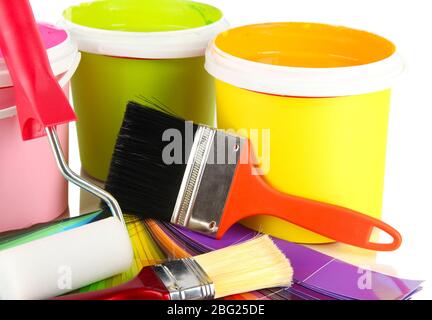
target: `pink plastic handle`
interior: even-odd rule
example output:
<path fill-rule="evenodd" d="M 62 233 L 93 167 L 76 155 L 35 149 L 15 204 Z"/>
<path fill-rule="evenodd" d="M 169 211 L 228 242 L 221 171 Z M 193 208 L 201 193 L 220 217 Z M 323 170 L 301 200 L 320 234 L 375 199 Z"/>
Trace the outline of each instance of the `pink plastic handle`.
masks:
<path fill-rule="evenodd" d="M 23 139 L 28 140 L 44 136 L 46 127 L 51 127 L 77 120 L 67 98 L 58 83 L 51 69 L 50 63 L 29 2 L 28 0 L 0 0 L 0 20 L 2 24 L 0 31 L 0 47 L 9 70 L 16 94 L 17 111 Z"/>

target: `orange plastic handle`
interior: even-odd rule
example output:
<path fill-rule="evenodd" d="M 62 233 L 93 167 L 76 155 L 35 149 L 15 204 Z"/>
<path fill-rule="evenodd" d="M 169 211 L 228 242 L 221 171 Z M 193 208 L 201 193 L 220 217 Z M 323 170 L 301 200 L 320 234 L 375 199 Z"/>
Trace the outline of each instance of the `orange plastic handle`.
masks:
<path fill-rule="evenodd" d="M 255 168 L 251 160 L 246 164 L 238 164 L 217 235 L 218 239 L 235 223 L 245 218 L 257 215 L 269 215 L 280 218 L 314 232 L 334 240 L 362 248 L 378 251 L 392 251 L 400 247 L 402 240 L 400 233 L 392 227 L 382 221 L 352 210 L 338 206 L 289 195 L 280 192 L 270 187 L 261 176 L 251 174 Z M 377 243 L 370 240 L 372 232 L 375 228 L 384 231 L 394 240 L 390 243 Z"/>

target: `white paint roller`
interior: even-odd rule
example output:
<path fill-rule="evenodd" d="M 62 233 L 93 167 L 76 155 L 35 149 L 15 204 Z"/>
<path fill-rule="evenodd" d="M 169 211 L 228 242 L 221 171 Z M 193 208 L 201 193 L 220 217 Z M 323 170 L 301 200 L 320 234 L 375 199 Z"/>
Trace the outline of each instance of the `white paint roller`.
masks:
<path fill-rule="evenodd" d="M 57 164 L 62 174 L 66 179 L 101 199 L 112 213 L 113 217 L 98 221 L 73 229 L 0 251 L 0 299 L 43 299 L 62 294 L 124 271 L 132 264 L 132 250 L 120 206 L 114 197 L 97 185 L 80 177 L 69 168 L 57 135 L 56 126 L 74 121 L 76 117 L 70 104 L 52 72 L 29 1 L 12 1 L 0 0 L 0 18 L 2 25 L 0 32 L 0 47 L 10 75 L 13 81 L 16 97 L 25 97 L 17 100 L 16 107 L 24 140 L 35 139 L 46 135 L 50 144 Z"/>
<path fill-rule="evenodd" d="M 133 260 L 133 252 L 130 240 L 125 226 L 116 217 L 109 217 L 74 229 L 49 236 L 8 249 L 0 251 L 0 299 L 15 300 L 38 299 L 45 299 L 64 294 L 82 287 L 125 271 L 130 268 Z"/>

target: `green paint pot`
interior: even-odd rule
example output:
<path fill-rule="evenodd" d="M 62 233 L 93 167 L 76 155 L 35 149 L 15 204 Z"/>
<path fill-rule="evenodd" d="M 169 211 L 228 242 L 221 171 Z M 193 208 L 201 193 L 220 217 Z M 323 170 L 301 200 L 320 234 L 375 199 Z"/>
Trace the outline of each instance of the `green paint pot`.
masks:
<path fill-rule="evenodd" d="M 69 31 L 82 53 L 82 61 L 72 81 L 74 105 L 78 118 L 77 128 L 82 166 L 88 174 L 102 181 L 106 180 L 117 135 L 121 126 L 126 104 L 131 100 L 150 99 L 164 105 L 173 112 L 186 119 L 214 126 L 215 118 L 214 89 L 212 80 L 204 68 L 204 56 L 207 45 L 217 34 L 227 29 L 228 25 L 220 10 L 209 5 L 183 0 L 102 0 L 71 7 L 64 12 L 63 26 Z"/>

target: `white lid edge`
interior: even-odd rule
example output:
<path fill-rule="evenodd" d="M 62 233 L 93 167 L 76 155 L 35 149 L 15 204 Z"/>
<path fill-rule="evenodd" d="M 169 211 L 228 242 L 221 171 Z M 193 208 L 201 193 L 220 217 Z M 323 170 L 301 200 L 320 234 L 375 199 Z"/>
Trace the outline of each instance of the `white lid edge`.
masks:
<path fill-rule="evenodd" d="M 73 58 L 70 62 L 69 66 L 63 71 L 58 73 L 55 73 L 56 75 L 63 74 L 62 78 L 58 80 L 60 86 L 63 88 L 67 85 L 76 71 L 79 65 L 81 58 L 81 54 L 76 50 L 74 55 L 69 57 Z M 17 112 L 16 106 L 12 106 L 2 109 L 0 109 L 0 120 L 13 117 L 16 116 Z M 59 68 L 64 66 L 60 65 Z"/>
<path fill-rule="evenodd" d="M 78 50 L 76 43 L 71 40 L 69 33 L 67 33 L 67 37 L 64 41 L 57 45 L 53 47 L 48 49 L 47 52 L 50 63 L 53 73 L 57 76 L 62 74 L 69 70 L 69 69 L 74 62 L 75 61 Z M 8 87 L 13 86 L 6 64 L 3 58 L 0 58 L 0 88 Z"/>
<path fill-rule="evenodd" d="M 358 95 L 375 92 L 391 88 L 397 77 L 404 71 L 404 61 L 398 52 L 383 60 L 376 62 L 358 66 L 330 68 L 307 68 L 279 66 L 245 60 L 226 53 L 219 49 L 213 41 L 209 46 L 206 52 L 206 59 L 205 68 L 211 75 L 217 79 L 237 87 L 253 91 L 284 96 L 311 97 L 332 97 Z"/>
<path fill-rule="evenodd" d="M 223 16 L 221 19 L 211 24 L 201 27 L 182 30 L 159 32 L 128 32 L 107 30 L 88 27 L 76 24 L 64 18 L 57 24 L 61 27 L 69 31 L 73 40 L 77 42 L 80 51 L 96 54 L 120 57 L 125 57 L 147 59 L 169 59 L 199 57 L 204 55 L 209 42 L 218 34 L 228 29 L 229 25 L 226 19 Z"/>

